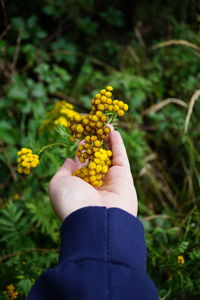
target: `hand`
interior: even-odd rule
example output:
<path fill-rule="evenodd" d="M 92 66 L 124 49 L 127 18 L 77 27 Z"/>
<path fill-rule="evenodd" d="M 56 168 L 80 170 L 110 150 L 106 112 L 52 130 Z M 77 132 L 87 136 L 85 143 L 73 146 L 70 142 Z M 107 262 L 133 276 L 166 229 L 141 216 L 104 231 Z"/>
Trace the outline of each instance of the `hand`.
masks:
<path fill-rule="evenodd" d="M 52 205 L 56 213 L 62 222 L 71 213 L 81 208 L 89 206 L 101 206 L 109 208 L 113 207 L 122 209 L 135 216 L 137 216 L 137 210 L 138 206 L 137 201 L 137 197 L 130 169 L 130 167 L 126 151 L 123 141 L 119 132 L 112 130 L 108 138 L 113 154 L 113 165 L 109 170 L 105 178 L 105 182 L 101 188 L 95 188 L 80 178 L 71 175 L 74 171 L 82 166 L 76 157 L 74 160 L 67 158 L 62 166 L 61 166 L 52 179 L 49 185 L 49 195 L 51 199 Z"/>

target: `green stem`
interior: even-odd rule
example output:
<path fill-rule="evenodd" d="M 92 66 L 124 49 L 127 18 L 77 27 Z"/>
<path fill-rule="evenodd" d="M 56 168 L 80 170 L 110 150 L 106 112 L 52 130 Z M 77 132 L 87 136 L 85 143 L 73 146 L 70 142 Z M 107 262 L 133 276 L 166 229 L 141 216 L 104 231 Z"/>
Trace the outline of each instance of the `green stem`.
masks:
<path fill-rule="evenodd" d="M 52 143 L 54 144 L 50 144 L 43 147 L 41 149 L 38 153 L 38 155 L 40 155 L 46 150 L 49 148 L 57 146 L 60 146 L 67 147 L 67 145 L 63 143 Z"/>
<path fill-rule="evenodd" d="M 116 116 L 116 113 L 113 113 L 110 120 L 108 122 L 109 124 L 113 124 L 112 123 Z"/>

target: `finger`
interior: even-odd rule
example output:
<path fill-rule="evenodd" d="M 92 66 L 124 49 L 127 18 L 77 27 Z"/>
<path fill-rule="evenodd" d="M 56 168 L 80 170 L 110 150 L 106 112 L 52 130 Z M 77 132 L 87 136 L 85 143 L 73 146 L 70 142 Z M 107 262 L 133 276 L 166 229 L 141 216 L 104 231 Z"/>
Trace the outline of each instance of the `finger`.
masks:
<path fill-rule="evenodd" d="M 105 125 L 108 126 L 111 130 L 112 132 L 114 129 L 113 125 L 108 123 L 108 124 Z"/>
<path fill-rule="evenodd" d="M 110 136 L 110 132 L 107 136 L 105 141 L 106 145 L 109 145 Z M 112 124 L 106 124 L 106 126 L 108 126 L 112 132 L 114 129 L 114 128 Z"/>
<path fill-rule="evenodd" d="M 119 132 L 115 130 L 113 131 L 111 131 L 109 138 L 111 147 L 113 154 L 113 166 L 120 166 L 128 169 L 129 170 L 130 170 L 130 166 L 126 150 L 121 136 Z"/>
<path fill-rule="evenodd" d="M 64 163 L 59 169 L 57 172 L 57 175 L 62 176 L 71 176 L 76 169 L 77 169 L 76 164 L 72 159 L 68 158 L 67 158 Z"/>
<path fill-rule="evenodd" d="M 88 161 L 88 159 L 86 159 L 84 163 L 82 163 L 79 161 L 79 157 L 75 156 L 74 159 L 74 161 L 76 165 L 76 169 L 79 169 L 87 165 Z"/>

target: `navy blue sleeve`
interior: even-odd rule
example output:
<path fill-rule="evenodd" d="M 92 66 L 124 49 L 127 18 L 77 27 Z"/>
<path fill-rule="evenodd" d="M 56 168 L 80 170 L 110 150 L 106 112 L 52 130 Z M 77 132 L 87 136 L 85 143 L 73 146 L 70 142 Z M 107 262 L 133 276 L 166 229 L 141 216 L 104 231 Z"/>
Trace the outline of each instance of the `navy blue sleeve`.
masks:
<path fill-rule="evenodd" d="M 61 244 L 59 260 L 57 266 L 44 272 L 36 281 L 29 294 L 27 300 L 95 300 L 134 300 L 155 300 L 159 299 L 157 291 L 152 281 L 148 276 L 146 272 L 146 250 L 143 225 L 139 220 L 123 210 L 116 208 L 108 208 L 104 207 L 90 206 L 75 211 L 64 220 L 61 227 Z"/>

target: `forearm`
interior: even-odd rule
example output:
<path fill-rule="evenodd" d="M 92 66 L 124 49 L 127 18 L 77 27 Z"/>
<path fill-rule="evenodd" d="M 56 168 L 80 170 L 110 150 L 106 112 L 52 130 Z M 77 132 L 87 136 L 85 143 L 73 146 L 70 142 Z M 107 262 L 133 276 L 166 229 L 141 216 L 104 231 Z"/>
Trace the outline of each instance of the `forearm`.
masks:
<path fill-rule="evenodd" d="M 46 272 L 38 279 L 27 300 L 40 299 L 50 300 L 51 299 L 77 299 L 81 300 L 100 299 L 138 299 L 149 299 L 153 300 L 158 299 L 157 292 L 154 285 L 146 273 L 146 251 L 143 227 L 139 220 L 126 212 L 117 208 L 106 209 L 105 207 L 87 207 L 76 211 L 65 219 L 61 227 L 61 248 L 58 266 Z"/>

